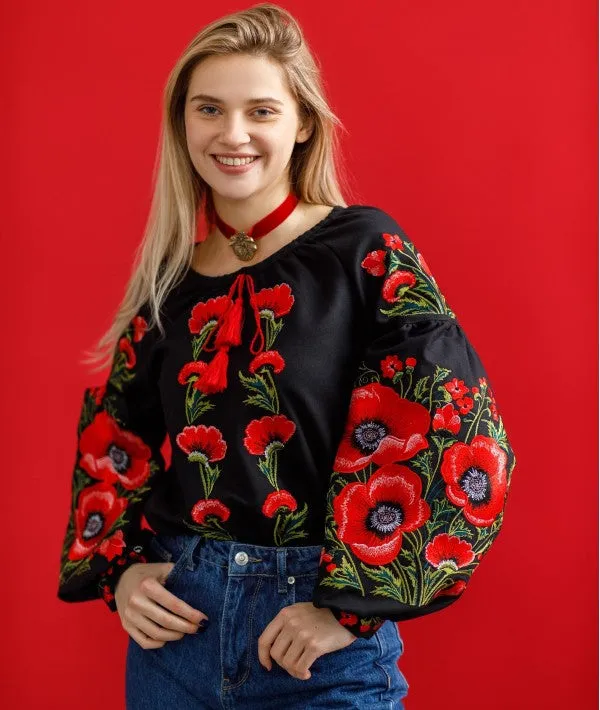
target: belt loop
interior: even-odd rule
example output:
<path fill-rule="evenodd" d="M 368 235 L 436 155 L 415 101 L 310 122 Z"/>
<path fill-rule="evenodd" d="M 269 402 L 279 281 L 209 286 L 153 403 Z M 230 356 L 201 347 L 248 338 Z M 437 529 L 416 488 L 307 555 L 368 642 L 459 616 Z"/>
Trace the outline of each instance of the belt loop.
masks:
<path fill-rule="evenodd" d="M 278 593 L 287 593 L 288 589 L 286 565 L 286 554 L 287 550 L 284 546 L 283 548 L 277 548 L 277 575 Z"/>
<path fill-rule="evenodd" d="M 186 544 L 183 551 L 182 555 L 186 558 L 186 568 L 191 571 L 194 571 L 195 568 L 193 558 L 193 554 L 196 548 L 205 539 L 200 535 L 194 535 Z"/>

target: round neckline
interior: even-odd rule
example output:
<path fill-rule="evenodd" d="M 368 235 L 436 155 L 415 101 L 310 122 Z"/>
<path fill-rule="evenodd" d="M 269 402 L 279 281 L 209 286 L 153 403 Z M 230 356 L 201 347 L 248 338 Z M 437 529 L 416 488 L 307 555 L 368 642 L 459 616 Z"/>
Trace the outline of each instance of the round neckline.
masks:
<path fill-rule="evenodd" d="M 190 265 L 184 276 L 184 280 L 192 280 L 198 284 L 203 284 L 209 286 L 220 286 L 228 281 L 233 280 L 240 274 L 244 273 L 249 274 L 254 274 L 267 268 L 281 258 L 290 253 L 303 243 L 311 238 L 319 231 L 331 221 L 331 219 L 342 211 L 348 208 L 340 205 L 334 205 L 330 212 L 318 222 L 278 249 L 274 252 L 257 263 L 241 267 L 235 271 L 225 274 L 211 276 L 199 273 Z"/>

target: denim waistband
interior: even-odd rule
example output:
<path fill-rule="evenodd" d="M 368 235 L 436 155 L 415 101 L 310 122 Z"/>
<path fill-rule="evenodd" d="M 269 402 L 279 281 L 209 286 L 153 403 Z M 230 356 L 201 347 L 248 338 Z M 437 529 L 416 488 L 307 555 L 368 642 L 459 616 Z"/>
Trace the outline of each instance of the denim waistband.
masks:
<path fill-rule="evenodd" d="M 322 549 L 323 545 L 275 547 L 258 545 L 236 541 L 226 541 L 207 538 L 201 535 L 171 535 L 157 534 L 153 542 L 173 559 L 179 559 L 183 554 L 187 559 L 187 566 L 192 569 L 203 560 L 227 568 L 229 575 L 235 576 L 250 575 L 259 575 L 285 577 L 287 575 L 300 576 L 317 574 Z"/>

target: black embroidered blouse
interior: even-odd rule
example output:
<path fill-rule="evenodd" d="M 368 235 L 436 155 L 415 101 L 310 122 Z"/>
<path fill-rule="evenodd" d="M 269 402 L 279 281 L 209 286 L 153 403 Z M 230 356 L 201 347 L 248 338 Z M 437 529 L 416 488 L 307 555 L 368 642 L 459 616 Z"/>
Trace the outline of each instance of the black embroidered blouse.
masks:
<path fill-rule="evenodd" d="M 336 206 L 322 221 L 267 258 L 228 275 L 209 277 L 190 269 L 169 294 L 162 309 L 166 338 L 149 326 L 149 311 L 146 303 L 121 336 L 106 383 L 84 389 L 72 483 L 72 503 L 61 556 L 58 598 L 73 602 L 102 598 L 114 612 L 114 584 L 128 564 L 147 560 L 149 539 L 155 534 L 192 534 L 269 546 L 323 545 L 313 600 L 316 607 L 329 607 L 339 621 L 359 637 L 371 637 L 386 619 L 401 621 L 441 610 L 460 597 L 476 567 L 499 533 L 515 458 L 487 374 L 422 255 L 391 216 L 375 206 Z"/>

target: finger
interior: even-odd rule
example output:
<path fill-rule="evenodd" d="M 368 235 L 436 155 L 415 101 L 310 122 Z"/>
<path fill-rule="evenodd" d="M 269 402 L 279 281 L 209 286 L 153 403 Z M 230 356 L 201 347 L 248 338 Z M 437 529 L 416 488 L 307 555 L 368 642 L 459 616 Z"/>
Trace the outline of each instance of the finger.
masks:
<path fill-rule="evenodd" d="M 147 577 L 141 582 L 140 587 L 148 599 L 157 604 L 145 605 L 144 610 L 158 623 L 164 626 L 163 621 L 167 623 L 166 628 L 191 632 L 195 632 L 201 619 L 208 619 L 207 615 L 191 606 L 168 590 L 154 577 Z"/>
<path fill-rule="evenodd" d="M 150 639 L 163 642 L 178 640 L 184 636 L 184 631 L 175 631 L 158 624 L 140 612 L 127 608 L 126 613 L 128 622 L 135 627 Z"/>
<path fill-rule="evenodd" d="M 303 651 L 294 665 L 301 678 L 308 679 L 312 676 L 310 669 L 316 659 L 322 655 L 320 651 L 317 648 L 315 641 L 305 644 Z"/>
<path fill-rule="evenodd" d="M 280 611 L 265 628 L 258 640 L 258 652 L 259 662 L 270 671 L 272 667 L 271 658 L 271 647 L 283 626 L 283 621 Z"/>
<path fill-rule="evenodd" d="M 286 655 L 293 642 L 293 638 L 289 632 L 286 633 L 285 629 L 282 629 L 272 645 L 270 651 L 270 655 L 280 666 L 293 675 L 291 664 L 289 662 L 289 655 L 286 661 Z"/>
<path fill-rule="evenodd" d="M 127 623 L 124 627 L 126 631 L 138 644 L 140 646 L 145 649 L 156 649 L 163 646 L 164 642 L 154 640 L 149 637 L 131 624 Z"/>

